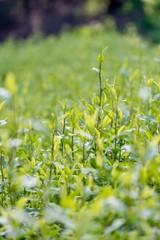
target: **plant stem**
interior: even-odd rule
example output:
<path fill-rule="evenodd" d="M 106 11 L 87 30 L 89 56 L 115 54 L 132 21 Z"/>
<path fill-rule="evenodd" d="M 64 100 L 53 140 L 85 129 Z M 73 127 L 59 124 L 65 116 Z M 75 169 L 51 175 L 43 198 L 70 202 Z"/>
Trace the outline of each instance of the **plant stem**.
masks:
<path fill-rule="evenodd" d="M 85 148 L 86 140 L 84 136 L 83 146 L 82 151 L 82 161 L 84 167 L 85 159 Z"/>
<path fill-rule="evenodd" d="M 99 61 L 99 75 L 98 73 L 99 81 L 99 107 L 98 114 L 97 125 L 97 129 L 101 128 L 100 127 L 101 117 L 102 103 L 102 95 L 103 91 L 102 84 L 102 61 Z"/>
<path fill-rule="evenodd" d="M 99 65 L 99 106 L 101 109 L 102 105 L 102 95 L 103 91 L 102 84 L 102 63 L 100 60 Z"/>
<path fill-rule="evenodd" d="M 61 143 L 61 147 L 62 151 L 61 149 L 62 153 L 62 158 L 64 155 L 64 148 L 65 148 L 64 144 L 64 140 L 65 134 L 66 124 L 67 116 L 65 116 L 62 123 L 62 136 Z M 65 105 L 63 110 L 63 114 L 67 113 L 66 112 L 66 105 Z"/>
<path fill-rule="evenodd" d="M 115 118 L 114 131 L 115 138 L 114 139 L 114 147 L 115 151 L 114 156 L 114 160 L 116 160 L 117 156 L 116 150 L 117 146 L 117 134 L 118 120 L 118 111 L 117 104 L 116 102 L 115 111 L 114 109 L 115 114 Z"/>
<path fill-rule="evenodd" d="M 51 150 L 51 155 L 50 166 L 49 181 L 51 184 L 52 174 L 53 167 L 55 155 L 55 134 L 56 130 L 55 126 L 53 126 L 52 135 L 52 140 L 51 138 L 52 143 Z"/>
<path fill-rule="evenodd" d="M 8 192 L 11 204 L 12 205 L 13 204 L 12 189 L 12 164 L 13 156 L 13 152 L 10 152 L 9 155 L 9 167 L 8 182 Z"/>
<path fill-rule="evenodd" d="M 66 116 L 63 121 L 63 131 L 62 129 L 63 139 L 65 137 L 65 133 L 66 123 L 66 118 L 67 120 Z M 62 156 L 64 156 L 64 139 L 61 140 L 62 150 Z"/>
<path fill-rule="evenodd" d="M 71 143 L 72 157 L 72 161 L 74 161 L 74 133 L 75 127 L 74 129 L 74 125 L 73 123 L 72 130 Z"/>
<path fill-rule="evenodd" d="M 0 156 L 0 168 L 1 174 L 2 186 L 1 201 L 2 207 L 4 204 L 4 179 L 3 164 L 3 153 L 1 149 Z"/>

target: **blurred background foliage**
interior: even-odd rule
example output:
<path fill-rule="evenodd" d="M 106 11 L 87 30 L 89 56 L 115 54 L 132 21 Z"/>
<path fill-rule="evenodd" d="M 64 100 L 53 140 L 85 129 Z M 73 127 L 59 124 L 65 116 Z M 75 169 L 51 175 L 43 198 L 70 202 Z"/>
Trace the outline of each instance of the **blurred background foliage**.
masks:
<path fill-rule="evenodd" d="M 0 0 L 0 40 L 4 40 L 7 36 L 12 36 L 24 38 L 34 33 L 46 35 L 59 32 L 62 30 L 81 25 L 88 24 L 93 24 L 96 22 L 105 22 L 107 25 L 110 24 L 115 27 L 120 31 L 123 31 L 132 26 L 136 27 L 139 33 L 150 38 L 154 42 L 159 42 L 160 38 L 159 30 L 160 28 L 160 0 L 85 0 Z"/>

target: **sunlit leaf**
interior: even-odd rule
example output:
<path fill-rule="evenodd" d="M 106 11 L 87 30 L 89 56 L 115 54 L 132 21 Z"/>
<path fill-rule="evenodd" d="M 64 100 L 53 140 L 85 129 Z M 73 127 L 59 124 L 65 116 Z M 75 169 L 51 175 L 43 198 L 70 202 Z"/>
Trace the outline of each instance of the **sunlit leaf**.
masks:
<path fill-rule="evenodd" d="M 17 91 L 17 86 L 15 77 L 14 73 L 10 72 L 9 72 L 6 77 L 5 82 L 5 87 L 13 94 L 15 94 Z"/>

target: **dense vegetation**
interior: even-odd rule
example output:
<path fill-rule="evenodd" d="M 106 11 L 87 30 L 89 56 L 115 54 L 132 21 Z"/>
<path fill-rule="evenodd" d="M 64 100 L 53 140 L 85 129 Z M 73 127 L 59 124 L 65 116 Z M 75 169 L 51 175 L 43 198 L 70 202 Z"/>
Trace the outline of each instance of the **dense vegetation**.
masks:
<path fill-rule="evenodd" d="M 160 239 L 160 179 L 159 175 L 160 167 L 160 117 L 159 113 L 160 97 L 159 69 L 160 61 L 159 55 L 160 51 L 159 46 L 151 46 L 135 35 L 135 29 L 130 28 L 130 34 L 122 35 L 112 31 L 105 31 L 100 25 L 95 29 L 83 28 L 70 33 L 63 34 L 57 38 L 52 37 L 42 40 L 38 38 L 31 38 L 23 42 L 15 42 L 11 40 L 0 46 L 0 79 L 1 83 L 0 94 L 0 126 L 1 130 L 0 141 L 0 231 L 1 239 L 70 239 L 74 240 L 109 239 L 113 240 L 120 239 Z M 108 48 L 99 50 L 107 44 Z"/>

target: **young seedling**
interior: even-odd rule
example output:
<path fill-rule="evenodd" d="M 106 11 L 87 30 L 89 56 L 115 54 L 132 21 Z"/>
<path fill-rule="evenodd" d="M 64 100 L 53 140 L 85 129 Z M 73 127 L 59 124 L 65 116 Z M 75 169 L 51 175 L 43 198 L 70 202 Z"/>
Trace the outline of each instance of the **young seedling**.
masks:
<path fill-rule="evenodd" d="M 101 121 L 101 116 L 102 106 L 103 108 L 102 104 L 102 100 L 103 92 L 105 89 L 104 85 L 103 87 L 102 71 L 102 66 L 104 59 L 104 53 L 107 49 L 107 47 L 105 48 L 102 50 L 101 50 L 97 60 L 99 65 L 98 67 L 98 71 L 99 85 L 99 107 L 98 116 L 97 125 L 97 129 L 99 129 Z"/>

